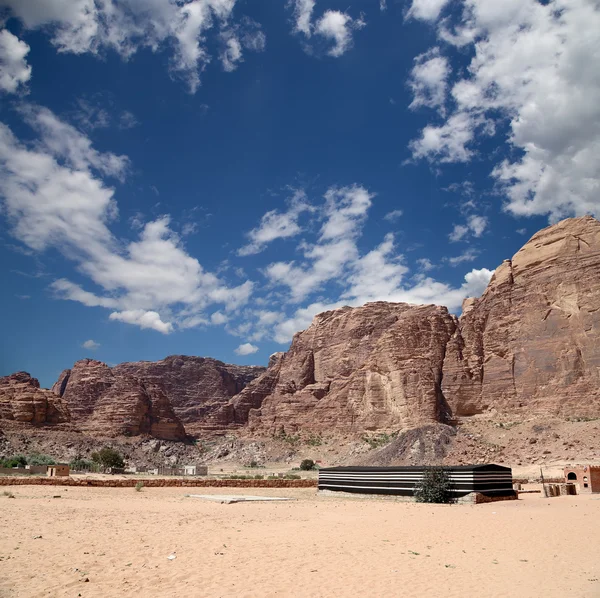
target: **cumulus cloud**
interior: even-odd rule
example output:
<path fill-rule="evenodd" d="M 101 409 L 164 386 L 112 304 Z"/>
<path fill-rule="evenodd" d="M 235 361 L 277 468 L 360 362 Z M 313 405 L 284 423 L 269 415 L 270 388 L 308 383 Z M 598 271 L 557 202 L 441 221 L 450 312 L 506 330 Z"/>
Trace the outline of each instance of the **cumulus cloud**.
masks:
<path fill-rule="evenodd" d="M 334 45 L 327 53 L 333 57 L 340 57 L 352 46 L 352 31 L 363 28 L 366 24 L 362 19 L 353 19 L 348 15 L 339 11 L 328 10 L 315 25 L 315 33 L 333 41 Z"/>
<path fill-rule="evenodd" d="M 240 345 L 235 349 L 235 353 L 242 356 L 256 353 L 259 349 L 258 347 L 250 343 L 245 343 Z"/>
<path fill-rule="evenodd" d="M 28 82 L 31 76 L 32 70 L 31 66 L 27 64 L 26 57 L 30 50 L 30 46 L 7 30 L 0 30 L 0 91 L 8 93 L 15 93 L 20 87 Z"/>
<path fill-rule="evenodd" d="M 334 43 L 326 53 L 333 57 L 341 57 L 352 45 L 352 38 L 353 32 L 364 27 L 366 23 L 362 17 L 354 18 L 344 12 L 333 10 L 326 10 L 320 18 L 313 22 L 312 18 L 316 3 L 314 0 L 292 0 L 287 4 L 293 8 L 294 26 L 293 33 L 304 35 L 307 39 L 316 34 Z"/>
<path fill-rule="evenodd" d="M 167 333 L 177 326 L 186 327 L 203 324 L 209 321 L 203 314 L 209 305 L 221 304 L 226 312 L 238 309 L 248 301 L 254 285 L 248 280 L 237 286 L 229 286 L 213 273 L 205 271 L 197 259 L 188 254 L 180 238 L 171 228 L 170 218 L 166 215 L 141 224 L 136 240 L 125 242 L 114 236 L 108 226 L 119 216 L 113 188 L 106 184 L 104 177 L 118 179 L 126 174 L 129 162 L 126 157 L 96 151 L 88 138 L 44 108 L 28 105 L 20 110 L 25 119 L 38 133 L 38 139 L 29 145 L 19 141 L 7 126 L 0 124 L 0 196 L 14 236 L 37 253 L 54 247 L 77 264 L 78 271 L 102 292 L 92 292 L 65 278 L 57 279 L 50 285 L 57 297 L 113 310 L 110 319 L 129 323 Z"/>
<path fill-rule="evenodd" d="M 169 65 L 172 76 L 184 78 L 191 92 L 195 92 L 200 83 L 200 74 L 210 61 L 211 56 L 207 48 L 207 35 L 213 28 L 221 31 L 230 29 L 236 0 L 185 0 L 181 2 L 125 0 L 46 0 L 39 2 L 28 0 L 3 0 L 2 4 L 9 9 L 11 15 L 21 20 L 26 29 L 48 31 L 52 43 L 58 51 L 78 54 L 87 53 L 98 55 L 107 50 L 114 50 L 126 60 L 142 47 L 157 51 L 167 48 L 172 49 Z M 241 61 L 241 47 L 251 50 L 256 49 L 252 44 L 241 43 L 239 48 L 234 48 L 235 42 L 228 41 L 229 52 L 227 65 Z"/>
<path fill-rule="evenodd" d="M 91 339 L 90 340 L 86 340 L 81 346 L 86 349 L 94 351 L 100 347 L 100 343 L 97 342 Z"/>
<path fill-rule="evenodd" d="M 444 19 L 438 23 L 438 36 L 442 41 L 473 51 L 470 63 L 450 89 L 454 107 L 442 124 L 428 124 L 410 146 L 414 158 L 423 158 L 437 162 L 468 162 L 476 154 L 480 138 L 490 137 L 496 144 L 505 144 L 508 150 L 492 169 L 491 175 L 506 198 L 505 209 L 516 216 L 548 215 L 550 221 L 573 215 L 600 214 L 600 174 L 596 163 L 600 150 L 600 70 L 596 67 L 600 60 L 600 7 L 595 0 L 508 0 L 501 2 L 490 0 L 461 0 L 458 19 Z M 443 2 L 415 0 L 409 12 L 416 18 L 438 19 Z"/>
<path fill-rule="evenodd" d="M 265 270 L 266 277 L 274 284 L 288 286 L 292 301 L 300 301 L 323 283 L 339 276 L 347 263 L 355 260 L 358 255 L 356 244 L 356 238 L 366 217 L 373 195 L 362 186 L 355 185 L 346 187 L 332 187 L 325 194 L 324 220 L 317 242 L 313 244 L 302 244 L 305 261 L 298 265 L 294 262 L 278 262 L 270 264 Z"/>
<path fill-rule="evenodd" d="M 303 231 L 298 222 L 301 215 L 305 212 L 311 212 L 315 209 L 307 202 L 306 195 L 303 190 L 296 190 L 293 195 L 289 203 L 289 209 L 285 212 L 281 212 L 277 210 L 271 210 L 264 214 L 258 227 L 251 230 L 247 235 L 250 242 L 238 250 L 238 255 L 243 256 L 256 254 L 264 250 L 268 244 L 277 239 L 283 239 L 292 237 Z"/>
<path fill-rule="evenodd" d="M 114 312 L 110 314 L 109 319 L 136 325 L 143 329 L 153 329 L 164 334 L 172 332 L 173 328 L 172 324 L 163 322 L 157 312 L 153 311 L 146 311 L 139 309 L 137 310 L 128 310 L 121 312 Z"/>
<path fill-rule="evenodd" d="M 408 17 L 426 21 L 433 21 L 437 20 L 445 6 L 449 3 L 450 0 L 413 0 L 410 8 L 408 12 Z"/>
<path fill-rule="evenodd" d="M 409 85 L 413 93 L 413 99 L 409 107 L 413 109 L 424 107 L 435 108 L 443 115 L 445 111 L 445 104 L 449 78 L 451 71 L 448 59 L 440 54 L 440 49 L 436 47 L 416 57 L 414 66 L 409 79 Z"/>
<path fill-rule="evenodd" d="M 455 225 L 452 232 L 450 233 L 449 238 L 451 242 L 456 242 L 462 240 L 470 234 L 477 238 L 481 237 L 486 228 L 487 228 L 488 222 L 487 218 L 483 216 L 472 214 L 467 218 L 467 222 L 463 225 Z"/>

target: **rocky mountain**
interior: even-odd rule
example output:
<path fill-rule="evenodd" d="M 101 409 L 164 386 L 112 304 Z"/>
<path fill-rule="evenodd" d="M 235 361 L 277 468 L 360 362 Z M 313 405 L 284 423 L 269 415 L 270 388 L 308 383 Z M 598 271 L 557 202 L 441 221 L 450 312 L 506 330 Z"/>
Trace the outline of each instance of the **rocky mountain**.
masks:
<path fill-rule="evenodd" d="M 0 420 L 22 424 L 30 424 L 36 426 L 65 423 L 70 419 L 68 409 L 62 400 L 51 391 L 40 388 L 39 381 L 25 372 L 19 372 L 0 378 Z"/>
<path fill-rule="evenodd" d="M 522 417 L 537 415 L 600 417 L 600 221 L 589 217 L 568 219 L 540 231 L 511 259 L 499 266 L 481 298 L 466 300 L 457 329 L 448 344 L 444 363 L 442 389 L 453 415 L 465 416 L 492 411 L 518 414 Z"/>
<path fill-rule="evenodd" d="M 455 332 L 455 320 L 444 307 L 377 302 L 354 308 L 346 307 L 317 315 L 308 329 L 295 335 L 288 353 L 276 358 L 266 372 L 229 403 L 241 421 L 247 412 L 249 430 L 254 433 L 287 434 L 298 431 L 356 433 L 373 430 L 389 430 L 411 427 L 444 419 L 447 409 L 441 389 L 443 363 L 446 344 Z"/>
<path fill-rule="evenodd" d="M 69 409 L 72 422 L 81 430 L 110 436 L 148 434 L 162 439 L 183 440 L 187 434 L 197 434 L 206 428 L 211 428 L 210 421 L 212 414 L 223 406 L 233 396 L 240 392 L 251 380 L 264 371 L 264 367 L 231 365 L 209 358 L 182 356 L 171 356 L 161 361 L 124 363 L 111 367 L 101 362 L 89 359 L 78 361 L 71 370 L 64 370 L 51 390 L 61 397 Z"/>

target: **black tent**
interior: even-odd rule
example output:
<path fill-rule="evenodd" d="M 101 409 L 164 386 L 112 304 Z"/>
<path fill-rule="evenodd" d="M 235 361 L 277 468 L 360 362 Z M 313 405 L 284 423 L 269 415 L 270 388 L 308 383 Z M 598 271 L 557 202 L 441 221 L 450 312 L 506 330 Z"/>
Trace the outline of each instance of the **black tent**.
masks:
<path fill-rule="evenodd" d="M 421 482 L 426 467 L 417 466 L 397 467 L 367 467 L 351 466 L 323 468 L 319 470 L 318 486 L 319 490 L 337 491 L 354 493 L 413 496 L 415 487 Z M 510 496 L 514 494 L 511 468 L 490 464 L 484 465 L 450 466 L 442 468 L 447 472 L 450 484 L 449 489 L 453 497 L 459 498 L 475 491 L 489 497 Z"/>

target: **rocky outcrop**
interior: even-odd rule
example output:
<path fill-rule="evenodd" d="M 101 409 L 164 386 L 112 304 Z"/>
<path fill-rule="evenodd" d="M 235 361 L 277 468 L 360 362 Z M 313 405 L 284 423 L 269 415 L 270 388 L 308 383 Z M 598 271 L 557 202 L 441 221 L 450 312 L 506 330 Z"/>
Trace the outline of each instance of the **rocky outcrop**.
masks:
<path fill-rule="evenodd" d="M 84 431 L 113 436 L 124 435 L 150 434 L 158 438 L 170 440 L 183 440 L 187 434 L 199 433 L 206 429 L 214 429 L 211 420 L 212 416 L 253 379 L 264 371 L 264 367 L 231 365 L 209 358 L 181 356 L 171 356 L 161 361 L 122 363 L 112 368 L 101 362 L 89 359 L 77 362 L 71 370 L 65 370 L 53 387 L 53 391 L 60 395 L 69 406 L 73 422 Z"/>
<path fill-rule="evenodd" d="M 120 375 L 104 363 L 86 358 L 76 363 L 71 370 L 64 371 L 57 382 L 53 387 L 54 391 L 60 392 L 63 400 L 69 408 L 70 419 L 77 429 L 100 436 L 136 436 L 142 434 L 148 434 L 164 440 L 185 440 L 186 434 L 183 425 L 174 413 L 169 402 L 160 389 L 132 375 Z"/>
<path fill-rule="evenodd" d="M 434 306 L 415 306 L 399 303 L 376 302 L 355 308 L 345 307 L 317 315 L 308 329 L 294 336 L 289 352 L 276 358 L 265 374 L 229 403 L 231 408 L 243 420 L 246 408 L 261 403 L 260 408 L 250 408 L 248 412 L 249 427 L 252 432 L 269 434 L 292 433 L 298 430 L 318 432 L 356 432 L 405 428 L 443 420 L 447 410 L 441 390 L 442 370 L 446 344 L 455 330 L 455 321 L 445 308 Z"/>
<path fill-rule="evenodd" d="M 253 380 L 264 372 L 265 368 L 261 366 L 241 366 L 229 364 L 210 358 L 186 356 L 171 356 L 156 362 L 135 362 L 119 364 L 112 369 L 116 376 L 132 376 L 151 384 L 166 396 L 174 412 L 185 427 L 187 432 L 193 434 L 200 434 L 204 431 L 215 430 L 214 417 L 231 398 L 239 393 Z"/>
<path fill-rule="evenodd" d="M 466 416 L 493 410 L 499 413 L 519 412 L 524 416 L 540 414 L 568 416 L 600 416 L 600 222 L 589 216 L 565 220 L 538 232 L 513 258 L 499 266 L 481 298 L 467 300 L 456 332 L 448 344 L 444 365 L 442 389 L 453 415 Z"/>
<path fill-rule="evenodd" d="M 0 420 L 5 420 L 39 426 L 43 425 L 63 423 L 69 421 L 69 414 L 62 400 L 49 390 L 41 389 L 38 380 L 32 377 L 26 372 L 18 372 L 5 377 L 0 377 Z"/>

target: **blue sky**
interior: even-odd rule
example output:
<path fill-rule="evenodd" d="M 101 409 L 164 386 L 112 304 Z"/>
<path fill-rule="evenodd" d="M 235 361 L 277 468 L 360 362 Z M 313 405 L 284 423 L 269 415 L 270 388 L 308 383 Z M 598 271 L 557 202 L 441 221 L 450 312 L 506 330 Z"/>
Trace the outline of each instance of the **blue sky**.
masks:
<path fill-rule="evenodd" d="M 377 300 L 443 304 L 458 314 L 463 297 L 481 294 L 497 264 L 512 256 L 537 229 L 565 217 L 600 212 L 600 70 L 600 9 L 596 0 L 386 0 L 302 0 L 265 2 L 257 0 L 194 0 L 176 3 L 159 0 L 0 0 L 0 244 L 2 336 L 0 375 L 25 369 L 47 386 L 78 358 L 93 357 L 112 364 L 127 360 L 156 360 L 172 353 L 211 356 L 228 362 L 264 364 L 320 311 Z"/>

